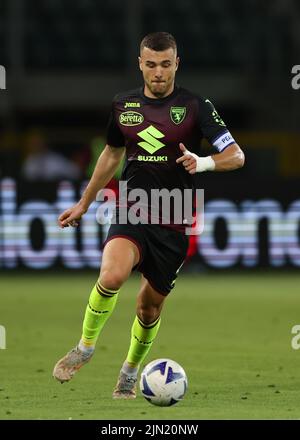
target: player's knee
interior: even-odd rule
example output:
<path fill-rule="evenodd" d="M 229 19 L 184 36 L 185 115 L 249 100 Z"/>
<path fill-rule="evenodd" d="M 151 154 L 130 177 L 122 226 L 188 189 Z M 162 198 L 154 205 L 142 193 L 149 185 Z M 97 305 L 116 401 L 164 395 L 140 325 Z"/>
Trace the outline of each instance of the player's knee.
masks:
<path fill-rule="evenodd" d="M 137 308 L 137 314 L 140 320 L 145 324 L 150 324 L 156 320 L 159 316 L 160 315 L 161 307 L 154 305 L 147 305 L 139 304 Z"/>
<path fill-rule="evenodd" d="M 102 286 L 108 289 L 117 290 L 119 289 L 127 278 L 127 273 L 126 275 L 123 271 L 116 269 L 112 269 L 114 270 L 106 270 L 102 271 L 100 275 L 99 280 Z"/>

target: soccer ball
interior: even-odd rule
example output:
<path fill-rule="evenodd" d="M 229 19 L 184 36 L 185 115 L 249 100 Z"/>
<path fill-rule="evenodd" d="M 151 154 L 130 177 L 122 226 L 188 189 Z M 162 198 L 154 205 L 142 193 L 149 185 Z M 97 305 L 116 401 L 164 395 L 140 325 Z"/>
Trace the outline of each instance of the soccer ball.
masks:
<path fill-rule="evenodd" d="M 175 361 L 168 359 L 157 359 L 146 365 L 141 375 L 140 384 L 140 389 L 143 396 L 151 403 L 158 406 L 171 406 L 182 400 L 186 392 L 188 383 L 184 369 Z"/>

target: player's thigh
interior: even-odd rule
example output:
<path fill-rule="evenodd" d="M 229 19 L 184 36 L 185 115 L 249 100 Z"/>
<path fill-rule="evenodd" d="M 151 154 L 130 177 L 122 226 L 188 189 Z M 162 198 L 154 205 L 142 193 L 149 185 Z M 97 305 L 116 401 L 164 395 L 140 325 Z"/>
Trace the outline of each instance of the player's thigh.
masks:
<path fill-rule="evenodd" d="M 139 317 L 145 324 L 149 324 L 155 320 L 160 314 L 167 294 L 165 296 L 160 293 L 153 288 L 147 279 L 142 275 L 141 287 L 137 299 L 137 313 Z"/>
<path fill-rule="evenodd" d="M 112 288 L 111 283 L 116 284 L 117 288 L 128 278 L 133 268 L 140 260 L 139 248 L 131 241 L 125 238 L 116 237 L 108 241 L 104 248 L 100 273 L 100 279 L 105 287 Z"/>

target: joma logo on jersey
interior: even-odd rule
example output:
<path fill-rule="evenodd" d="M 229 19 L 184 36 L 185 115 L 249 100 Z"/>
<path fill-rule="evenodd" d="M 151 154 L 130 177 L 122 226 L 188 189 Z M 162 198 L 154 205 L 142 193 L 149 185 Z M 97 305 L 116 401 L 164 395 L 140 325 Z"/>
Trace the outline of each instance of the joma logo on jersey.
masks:
<path fill-rule="evenodd" d="M 124 104 L 124 108 L 140 108 L 140 103 L 138 102 L 127 102 Z"/>
<path fill-rule="evenodd" d="M 143 115 L 137 112 L 132 111 L 128 111 L 120 114 L 119 119 L 119 121 L 122 125 L 127 126 L 133 126 L 140 125 L 144 120 L 144 119 Z"/>
<path fill-rule="evenodd" d="M 166 136 L 153 126 L 152 125 L 136 134 L 144 140 L 143 142 L 139 142 L 138 145 L 149 153 L 153 154 L 160 149 L 166 145 L 160 141 L 158 140 L 164 137 Z"/>
<path fill-rule="evenodd" d="M 169 161 L 167 156 L 150 156 L 138 155 L 138 161 L 161 162 Z"/>
<path fill-rule="evenodd" d="M 170 115 L 172 122 L 173 122 L 177 125 L 181 123 L 184 119 L 186 115 L 186 107 L 171 107 L 170 110 Z"/>

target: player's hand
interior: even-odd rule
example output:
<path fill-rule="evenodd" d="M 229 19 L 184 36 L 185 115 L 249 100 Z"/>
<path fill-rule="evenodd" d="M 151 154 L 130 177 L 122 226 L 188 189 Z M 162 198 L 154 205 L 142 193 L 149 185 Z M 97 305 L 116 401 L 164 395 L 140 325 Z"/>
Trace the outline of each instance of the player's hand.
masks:
<path fill-rule="evenodd" d="M 188 151 L 183 143 L 180 143 L 179 146 L 183 154 L 183 156 L 182 156 L 175 161 L 179 164 L 182 163 L 186 171 L 187 171 L 191 174 L 195 174 L 196 172 L 197 162 L 195 157 L 189 152 Z"/>
<path fill-rule="evenodd" d="M 79 226 L 79 223 L 81 218 L 84 214 L 86 211 L 80 203 L 77 203 L 77 204 L 63 212 L 59 217 L 58 219 L 58 223 L 61 228 L 69 227 L 70 226 L 75 227 Z"/>

